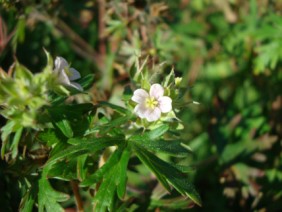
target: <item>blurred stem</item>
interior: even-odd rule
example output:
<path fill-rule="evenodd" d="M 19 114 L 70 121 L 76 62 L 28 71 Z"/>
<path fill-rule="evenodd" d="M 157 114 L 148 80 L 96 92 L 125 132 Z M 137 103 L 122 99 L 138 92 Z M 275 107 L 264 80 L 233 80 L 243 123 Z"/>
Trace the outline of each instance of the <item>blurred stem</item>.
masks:
<path fill-rule="evenodd" d="M 78 183 L 72 180 L 73 181 L 70 181 L 73 192 L 75 197 L 77 209 L 78 212 L 82 212 L 84 211 L 83 206 L 83 204 L 79 191 Z"/>
<path fill-rule="evenodd" d="M 210 164 L 217 160 L 218 160 L 218 155 L 214 155 L 204 160 L 200 161 L 193 165 L 197 168 L 204 167 L 205 167 Z"/>
<path fill-rule="evenodd" d="M 60 19 L 56 18 L 54 21 L 59 29 L 66 35 L 75 43 L 83 49 L 90 53 L 92 56 L 93 57 L 97 57 L 98 55 L 92 47 L 83 39 L 74 31 L 64 22 Z"/>
<path fill-rule="evenodd" d="M 33 23 L 33 20 L 44 22 L 49 22 L 51 21 L 62 34 L 72 40 L 72 46 L 75 52 L 81 56 L 86 58 L 95 63 L 100 70 L 102 68 L 103 62 L 100 56 L 95 50 L 92 46 L 91 46 L 82 38 L 70 27 L 63 21 L 60 19 L 56 17 L 51 17 L 46 13 L 40 12 L 35 9 L 34 10 L 31 14 L 30 13 L 29 19 L 27 22 Z M 56 36 L 56 32 L 52 32 L 55 34 Z"/>
<path fill-rule="evenodd" d="M 99 38 L 99 52 L 102 59 L 103 60 L 106 53 L 105 33 L 105 23 L 104 19 L 105 15 L 105 0 L 98 0 L 98 13 L 99 15 L 98 20 Z"/>

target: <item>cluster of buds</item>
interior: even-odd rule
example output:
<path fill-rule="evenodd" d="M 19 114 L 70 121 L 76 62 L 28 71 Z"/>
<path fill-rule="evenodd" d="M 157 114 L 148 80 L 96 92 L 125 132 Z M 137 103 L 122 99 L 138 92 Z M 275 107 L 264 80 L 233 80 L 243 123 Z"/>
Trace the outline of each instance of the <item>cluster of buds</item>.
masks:
<path fill-rule="evenodd" d="M 83 91 L 81 85 L 73 81 L 81 77 L 79 72 L 73 68 L 71 68 L 65 59 L 61 57 L 57 57 L 54 65 L 49 63 L 43 72 L 35 74 L 32 73 L 25 67 L 16 62 L 12 70 L 11 69 L 8 75 L 5 71 L 1 70 L 0 79 L 0 98 L 1 114 L 6 118 L 13 121 L 14 125 L 19 125 L 25 127 L 37 128 L 39 126 L 37 122 L 38 114 L 42 107 L 50 104 L 49 95 L 51 92 L 55 92 L 61 89 L 64 94 L 69 94 L 69 91 L 65 88 L 73 88 L 79 91 Z M 51 60 L 48 53 L 47 54 L 48 60 Z M 57 92 L 61 94 L 62 92 Z"/>

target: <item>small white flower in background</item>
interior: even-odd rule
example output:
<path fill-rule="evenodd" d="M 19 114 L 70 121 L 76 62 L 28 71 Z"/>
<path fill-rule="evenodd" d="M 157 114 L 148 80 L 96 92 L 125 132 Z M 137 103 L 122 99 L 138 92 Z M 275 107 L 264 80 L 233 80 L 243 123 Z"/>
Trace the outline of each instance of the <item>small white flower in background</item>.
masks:
<path fill-rule="evenodd" d="M 68 63 L 64 58 L 60 57 L 56 57 L 55 62 L 54 74 L 55 74 L 59 82 L 60 83 L 64 85 L 72 87 L 78 90 L 83 91 L 83 89 L 81 85 L 73 81 L 78 79 L 82 77 L 81 76 L 79 72 L 75 69 L 70 67 Z"/>
<path fill-rule="evenodd" d="M 138 103 L 135 108 L 134 111 L 140 118 L 145 118 L 150 122 L 158 120 L 161 116 L 161 113 L 167 113 L 171 111 L 172 109 L 172 101 L 170 97 L 166 96 L 164 96 L 164 88 L 159 84 L 153 84 L 150 89 L 149 93 L 143 89 L 139 89 L 135 90 L 132 99 L 134 102 Z"/>

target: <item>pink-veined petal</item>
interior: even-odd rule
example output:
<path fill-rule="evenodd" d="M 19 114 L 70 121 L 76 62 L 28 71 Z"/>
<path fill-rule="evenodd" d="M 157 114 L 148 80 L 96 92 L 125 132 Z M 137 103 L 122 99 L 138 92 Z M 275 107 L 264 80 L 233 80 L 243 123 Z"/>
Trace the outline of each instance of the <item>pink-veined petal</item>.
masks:
<path fill-rule="evenodd" d="M 154 99 L 158 99 L 163 96 L 164 92 L 164 88 L 159 84 L 153 84 L 150 89 L 150 96 L 156 98 Z"/>
<path fill-rule="evenodd" d="M 131 99 L 135 102 L 141 104 L 142 104 L 147 100 L 145 99 L 149 96 L 148 94 L 145 90 L 141 89 L 136 89 L 138 90 L 135 90 L 133 95 Z"/>
<path fill-rule="evenodd" d="M 159 103 L 159 107 L 162 113 L 166 113 L 172 110 L 172 101 L 170 97 L 164 96 L 162 97 L 160 97 L 158 101 Z"/>
<path fill-rule="evenodd" d="M 74 68 L 70 68 L 69 71 L 70 73 L 69 78 L 71 81 L 76 80 L 80 78 L 81 78 L 81 76 L 79 72 L 75 69 Z"/>
<path fill-rule="evenodd" d="M 141 104 L 139 104 L 135 106 L 134 111 L 137 115 L 138 116 L 141 118 L 145 118 L 145 114 L 147 110 L 147 108 L 143 105 Z"/>
<path fill-rule="evenodd" d="M 147 110 L 145 114 L 145 118 L 148 119 L 146 120 L 150 122 L 155 121 L 159 119 L 161 115 L 161 110 L 157 107 L 152 110 Z"/>
<path fill-rule="evenodd" d="M 63 57 L 56 57 L 55 62 L 55 70 L 59 71 L 63 69 L 65 68 L 63 67 L 68 67 L 68 63 L 67 62 Z"/>

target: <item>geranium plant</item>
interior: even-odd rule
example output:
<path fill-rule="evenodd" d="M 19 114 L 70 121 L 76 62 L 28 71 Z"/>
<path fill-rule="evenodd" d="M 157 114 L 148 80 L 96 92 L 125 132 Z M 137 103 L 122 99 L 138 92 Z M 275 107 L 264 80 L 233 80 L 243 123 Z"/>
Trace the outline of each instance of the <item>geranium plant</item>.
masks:
<path fill-rule="evenodd" d="M 87 90 L 93 85 L 95 78 L 91 75 L 81 77 L 80 72 L 71 67 L 63 57 L 57 57 L 54 63 L 51 56 L 47 52 L 47 64 L 42 72 L 33 74 L 26 68 L 16 62 L 12 71 L 8 74 L 1 72 L 0 96 L 1 114 L 6 120 L 6 124 L 1 130 L 2 147 L 0 156 L 9 163 L 20 186 L 22 199 L 19 207 L 20 211 L 31 211 L 36 208 L 40 211 L 62 211 L 65 203 L 69 200 L 70 194 L 74 196 L 77 209 L 81 211 L 88 204 L 92 204 L 94 211 L 115 211 L 133 207 L 132 198 L 141 195 L 128 185 L 129 172 L 133 172 L 141 178 L 143 173 L 139 169 L 140 164 L 144 164 L 154 175 L 160 183 L 160 186 L 170 192 L 176 191 L 196 204 L 201 205 L 200 197 L 191 183 L 187 174 L 192 168 L 188 165 L 171 164 L 165 160 L 171 157 L 185 157 L 191 153 L 190 149 L 180 137 L 181 122 L 176 116 L 180 106 L 186 105 L 182 98 L 185 89 L 180 86 L 181 78 L 175 78 L 173 69 L 167 77 L 157 82 L 150 77 L 149 68 L 137 67 L 132 75 L 131 84 L 125 91 L 122 105 L 106 102 L 91 103 L 91 98 Z"/>

